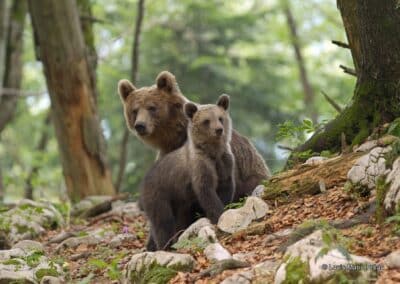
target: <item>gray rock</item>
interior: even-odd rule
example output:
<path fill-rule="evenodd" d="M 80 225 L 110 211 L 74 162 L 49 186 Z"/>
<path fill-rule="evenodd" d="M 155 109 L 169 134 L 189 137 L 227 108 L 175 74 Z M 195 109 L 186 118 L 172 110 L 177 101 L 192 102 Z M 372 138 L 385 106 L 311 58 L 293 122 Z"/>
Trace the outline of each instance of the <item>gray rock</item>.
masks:
<path fill-rule="evenodd" d="M 126 234 L 119 234 L 112 238 L 110 242 L 109 243 L 110 247 L 115 248 L 121 246 L 124 242 L 129 241 L 135 240 L 136 238 L 136 236 L 132 234 L 128 233 Z"/>
<path fill-rule="evenodd" d="M 234 254 L 233 253 L 232 258 L 243 262 L 248 262 L 250 258 L 254 257 L 255 255 L 256 257 L 256 253 L 254 252 L 247 252 L 245 253 L 242 252 L 238 253 Z"/>
<path fill-rule="evenodd" d="M 23 271 L 7 270 L 1 267 L 1 264 L 0 266 L 0 283 L 19 283 L 34 284 L 38 283 L 34 280 L 33 273 L 30 271 Z"/>
<path fill-rule="evenodd" d="M 273 279 L 274 274 L 278 266 L 278 264 L 274 261 L 266 261 L 256 265 L 249 270 L 241 271 L 225 279 L 221 284 L 234 284 L 238 283 L 242 284 L 255 283 L 271 283 Z"/>
<path fill-rule="evenodd" d="M 381 176 L 386 175 L 387 171 L 385 163 L 386 163 L 384 156 L 387 152 L 391 151 L 391 147 L 389 146 L 385 148 L 380 147 L 376 147 L 367 154 L 361 157 L 356 161 L 354 165 L 350 170 L 347 175 L 348 180 L 354 185 L 364 186 L 372 190 L 375 186 L 377 179 Z"/>
<path fill-rule="evenodd" d="M 385 208 L 387 211 L 391 211 L 393 212 L 400 202 L 400 157 L 398 157 L 394 162 L 392 166 L 392 170 L 391 171 L 386 178 L 386 184 L 390 184 L 390 186 L 384 200 Z"/>
<path fill-rule="evenodd" d="M 203 239 L 207 241 L 209 243 L 214 243 L 218 242 L 216 234 L 213 226 L 211 224 L 210 226 L 206 226 L 201 228 L 198 233 L 198 237 Z"/>
<path fill-rule="evenodd" d="M 371 140 L 364 143 L 354 150 L 354 152 L 367 152 L 374 148 L 378 146 L 378 140 Z"/>
<path fill-rule="evenodd" d="M 247 198 L 245 203 L 243 207 L 236 209 L 230 209 L 224 212 L 219 219 L 217 227 L 222 231 L 229 233 L 234 233 L 243 229 L 247 228 L 250 223 L 254 220 L 264 217 L 267 213 L 268 209 L 268 206 L 261 198 L 251 196 Z"/>
<path fill-rule="evenodd" d="M 7 260 L 11 258 L 15 258 L 22 257 L 26 254 L 23 249 L 17 248 L 12 248 L 14 249 L 6 250 L 0 250 L 0 262 Z"/>
<path fill-rule="evenodd" d="M 226 259 L 231 259 L 232 257 L 230 253 L 219 243 L 211 243 L 213 244 L 209 244 L 204 250 L 204 254 L 209 261 L 214 262 Z"/>
<path fill-rule="evenodd" d="M 97 196 L 89 196 L 80 201 L 74 205 L 71 211 L 71 215 L 73 216 L 77 216 L 84 215 L 87 211 L 96 206 L 104 202 L 112 200 L 112 196 L 103 195 L 99 195 Z"/>
<path fill-rule="evenodd" d="M 289 228 L 288 229 L 284 229 L 274 233 L 272 233 L 266 236 L 264 242 L 267 244 L 274 240 L 289 236 L 293 231 L 293 229 Z"/>
<path fill-rule="evenodd" d="M 373 268 L 374 263 L 368 258 L 349 254 L 349 259 L 338 250 L 336 249 L 332 249 L 322 256 L 318 254 L 324 246 L 322 239 L 322 231 L 318 230 L 303 239 L 288 247 L 284 257 L 286 261 L 280 265 L 275 275 L 275 284 L 279 284 L 284 282 L 286 278 L 286 267 L 288 263 L 297 257 L 308 265 L 309 277 L 312 281 L 320 281 L 322 282 L 332 276 L 337 270 L 330 267 L 347 266 L 355 263 L 366 266 L 368 265 Z M 360 272 L 357 279 L 358 283 L 368 283 L 367 280 L 376 276 L 376 272 L 372 269 L 361 269 L 356 270 Z M 331 265 L 328 267 L 324 265 Z"/>
<path fill-rule="evenodd" d="M 65 240 L 60 244 L 56 247 L 56 251 L 59 251 L 68 248 L 73 248 L 77 247 L 82 244 L 90 245 L 94 245 L 99 243 L 102 240 L 92 235 L 88 235 L 86 236 L 69 238 Z"/>
<path fill-rule="evenodd" d="M 197 237 L 200 230 L 204 227 L 208 226 L 212 226 L 212 225 L 209 219 L 205 218 L 201 218 L 192 224 L 179 236 L 178 241 L 181 241 L 185 239 L 189 239 L 195 237 Z"/>
<path fill-rule="evenodd" d="M 190 271 L 194 268 L 195 262 L 194 258 L 188 254 L 183 254 L 161 251 L 154 252 L 145 252 L 133 255 L 131 259 L 127 264 L 125 270 L 123 283 L 131 283 L 130 279 L 136 279 L 141 277 L 153 264 L 157 264 L 166 267 L 179 271 Z"/>
<path fill-rule="evenodd" d="M 113 213 L 127 219 L 132 219 L 143 214 L 144 213 L 140 210 L 138 205 L 137 202 L 130 202 L 128 203 L 124 203 L 124 204 L 120 206 L 116 206 L 116 207 L 112 209 Z"/>
<path fill-rule="evenodd" d="M 388 255 L 385 259 L 385 264 L 386 264 L 388 268 L 392 269 L 396 269 L 400 268 L 400 250 L 397 250 Z"/>
<path fill-rule="evenodd" d="M 42 202 L 37 202 L 29 200 L 21 200 L 17 205 L 17 206 L 7 211 L 0 214 L 0 222 L 5 229 L 2 235 L 7 246 L 11 246 L 20 241 L 21 240 L 31 239 L 38 236 L 51 228 L 56 228 L 64 223 L 62 216 L 50 203 Z"/>
<path fill-rule="evenodd" d="M 22 240 L 17 243 L 11 248 L 16 249 L 18 248 L 21 249 L 25 252 L 34 251 L 39 251 L 44 252 L 44 247 L 40 242 L 29 240 Z"/>
<path fill-rule="evenodd" d="M 264 185 L 258 185 L 253 191 L 251 195 L 252 196 L 258 197 L 261 198 L 263 197 L 265 190 L 265 189 Z"/>
<path fill-rule="evenodd" d="M 321 164 L 328 159 L 327 157 L 317 156 L 313 156 L 315 157 L 311 157 L 306 160 L 305 164 L 308 165 L 317 165 Z"/>

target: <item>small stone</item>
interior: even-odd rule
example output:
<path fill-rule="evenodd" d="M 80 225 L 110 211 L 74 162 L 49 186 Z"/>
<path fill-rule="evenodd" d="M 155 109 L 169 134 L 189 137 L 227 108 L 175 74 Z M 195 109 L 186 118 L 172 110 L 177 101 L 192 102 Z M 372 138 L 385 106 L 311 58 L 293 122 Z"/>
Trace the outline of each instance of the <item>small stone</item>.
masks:
<path fill-rule="evenodd" d="M 120 234 L 113 237 L 109 243 L 110 247 L 115 248 L 121 246 L 124 242 L 129 241 L 135 240 L 136 238 L 136 236 L 132 234 L 128 233 L 126 234 Z"/>
<path fill-rule="evenodd" d="M 251 196 L 247 198 L 245 203 L 243 207 L 236 209 L 230 209 L 224 212 L 220 217 L 217 225 L 219 229 L 223 231 L 231 234 L 243 229 L 247 228 L 252 221 L 257 219 L 262 218 L 267 214 L 268 206 L 261 198 Z"/>
<path fill-rule="evenodd" d="M 265 189 L 264 185 L 258 185 L 253 191 L 251 195 L 252 196 L 258 197 L 261 198 L 263 197 L 265 190 Z"/>
<path fill-rule="evenodd" d="M 244 253 L 240 252 L 240 253 L 233 254 L 232 257 L 234 259 L 245 262 L 250 262 L 249 259 L 250 259 L 257 255 L 256 254 L 255 252 L 250 252 Z"/>
<path fill-rule="evenodd" d="M 230 253 L 219 243 L 212 243 L 214 244 L 210 244 L 205 248 L 204 253 L 207 259 L 212 262 L 218 261 L 226 259 L 231 259 L 232 257 Z"/>
<path fill-rule="evenodd" d="M 392 269 L 396 269 L 400 268 L 400 250 L 397 250 L 388 255 L 385 259 L 385 264 L 386 264 L 388 268 Z"/>
<path fill-rule="evenodd" d="M 254 276 L 252 271 L 243 271 L 233 274 L 232 276 L 228 277 L 221 282 L 221 284 L 249 284 L 251 283 Z"/>
<path fill-rule="evenodd" d="M 377 145 L 378 147 L 378 140 L 370 140 L 372 141 L 368 141 L 363 144 L 354 150 L 356 151 L 354 152 L 367 152 L 376 147 Z"/>
<path fill-rule="evenodd" d="M 205 218 L 200 218 L 195 222 L 193 223 L 179 236 L 178 241 L 181 241 L 185 239 L 189 239 L 195 237 L 197 237 L 199 232 L 202 228 L 207 226 L 211 227 L 212 225 L 209 219 Z"/>
<path fill-rule="evenodd" d="M 30 240 L 22 240 L 15 244 L 12 248 L 14 249 L 19 248 L 23 250 L 24 252 L 35 251 L 39 251 L 43 252 L 44 250 L 44 249 L 43 245 L 39 242 L 34 241 Z"/>
<path fill-rule="evenodd" d="M 63 249 L 69 248 L 73 248 L 77 247 L 82 244 L 89 245 L 94 245 L 98 244 L 100 240 L 97 238 L 91 235 L 87 235 L 87 236 L 69 238 L 64 241 L 56 247 L 56 251 L 59 251 Z"/>
<path fill-rule="evenodd" d="M 313 156 L 315 157 L 311 157 L 306 160 L 305 164 L 308 165 L 317 165 L 322 164 L 325 160 L 329 159 L 327 157 L 317 156 Z"/>
<path fill-rule="evenodd" d="M 198 237 L 203 239 L 210 243 L 214 243 L 218 241 L 217 238 L 215 231 L 213 226 L 209 225 L 211 226 L 206 226 L 201 228 L 198 233 Z"/>

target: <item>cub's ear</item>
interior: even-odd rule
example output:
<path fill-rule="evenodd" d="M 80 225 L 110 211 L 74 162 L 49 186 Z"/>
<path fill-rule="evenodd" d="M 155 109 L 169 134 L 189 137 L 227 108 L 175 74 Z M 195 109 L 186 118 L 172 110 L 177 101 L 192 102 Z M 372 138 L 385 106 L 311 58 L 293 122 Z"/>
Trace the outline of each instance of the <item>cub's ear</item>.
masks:
<path fill-rule="evenodd" d="M 220 96 L 217 102 L 217 105 L 225 110 L 227 110 L 229 107 L 230 97 L 226 94 L 224 94 Z"/>
<path fill-rule="evenodd" d="M 167 71 L 162 71 L 162 73 L 161 71 L 157 77 L 156 82 L 156 84 L 158 89 L 166 91 L 166 92 L 171 93 L 174 91 L 178 91 L 180 89 L 179 88 L 176 81 L 175 76 L 171 73 Z"/>
<path fill-rule="evenodd" d="M 198 110 L 197 106 L 193 103 L 189 102 L 188 104 L 187 102 L 184 106 L 185 113 L 188 118 L 192 119 L 194 115 L 197 111 Z"/>
<path fill-rule="evenodd" d="M 119 81 L 118 86 L 118 92 L 120 96 L 122 101 L 125 101 L 126 99 L 132 91 L 136 90 L 136 88 L 130 81 L 126 79 L 123 79 Z"/>

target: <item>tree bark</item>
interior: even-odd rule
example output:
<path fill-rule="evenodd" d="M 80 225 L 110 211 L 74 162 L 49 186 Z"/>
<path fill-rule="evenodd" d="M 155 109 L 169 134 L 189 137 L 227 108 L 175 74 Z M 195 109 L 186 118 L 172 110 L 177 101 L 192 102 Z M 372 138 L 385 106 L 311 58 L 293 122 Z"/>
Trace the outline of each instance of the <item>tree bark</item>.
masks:
<path fill-rule="evenodd" d="M 26 1 L 22 1 L 14 0 L 11 9 L 10 17 L 8 23 L 7 41 L 6 45 L 5 64 L 2 88 L 20 89 L 22 78 L 22 69 L 23 65 L 22 61 L 23 41 L 23 35 L 25 19 L 27 11 L 27 5 Z M 4 130 L 5 126 L 10 122 L 14 115 L 16 108 L 18 97 L 13 95 L 4 95 L 0 94 L 0 133 Z"/>
<path fill-rule="evenodd" d="M 114 188 L 111 181 L 110 171 L 106 166 L 104 140 L 100 125 L 94 98 L 94 92 L 90 76 L 90 67 L 86 56 L 84 40 L 81 29 L 77 6 L 75 1 L 63 0 L 54 1 L 50 0 L 29 0 L 29 6 L 33 24 L 36 30 L 38 44 L 52 106 L 52 120 L 54 124 L 60 151 L 60 156 L 67 189 L 71 198 L 76 199 L 91 195 L 102 194 L 114 194 Z"/>
<path fill-rule="evenodd" d="M 374 0 L 367 1 L 347 0 L 338 0 L 337 2 L 343 21 L 350 47 L 357 75 L 357 80 L 353 98 L 351 104 L 339 115 L 334 120 L 327 124 L 324 130 L 315 134 L 303 145 L 296 150 L 303 151 L 310 149 L 317 152 L 328 149 L 333 150 L 338 150 L 340 146 L 340 138 L 343 132 L 348 144 L 359 144 L 370 134 L 375 127 L 383 123 L 391 121 L 395 118 L 400 116 L 400 48 L 400 35 L 399 31 L 400 21 L 400 12 L 397 0 L 386 0 L 382 1 Z"/>
<path fill-rule="evenodd" d="M 296 23 L 292 13 L 290 5 L 290 1 L 286 1 L 284 5 L 284 11 L 290 33 L 291 41 L 299 71 L 300 79 L 304 94 L 304 104 L 307 111 L 306 112 L 310 117 L 313 122 L 316 123 L 318 118 L 318 114 L 315 107 L 315 94 L 312 86 L 309 80 L 307 71 L 301 49 L 300 39 L 298 35 Z"/>
<path fill-rule="evenodd" d="M 3 84 L 2 80 L 4 72 L 4 59 L 6 47 L 7 37 L 8 24 L 9 18 L 9 12 L 8 1 L 6 0 L 0 0 L 0 89 L 2 88 Z"/>
<path fill-rule="evenodd" d="M 132 47 L 131 79 L 133 84 L 136 84 L 138 75 L 139 67 L 139 56 L 140 38 L 142 26 L 143 19 L 145 10 L 144 7 L 145 0 L 139 0 L 137 8 L 137 15 L 135 29 L 134 34 L 133 49 Z M 120 148 L 121 149 L 120 154 L 119 165 L 116 182 L 115 181 L 117 192 L 119 192 L 121 187 L 126 166 L 126 160 L 128 153 L 128 144 L 130 131 L 126 128 L 125 128 Z"/>
<path fill-rule="evenodd" d="M 90 76 L 91 86 L 94 91 L 94 96 L 96 103 L 98 98 L 97 81 L 97 73 L 96 75 L 98 57 L 95 46 L 95 40 L 93 28 L 93 20 L 92 8 L 90 0 L 77 0 L 78 7 L 80 16 L 81 27 L 85 43 L 86 49 L 86 54 L 90 69 Z"/>

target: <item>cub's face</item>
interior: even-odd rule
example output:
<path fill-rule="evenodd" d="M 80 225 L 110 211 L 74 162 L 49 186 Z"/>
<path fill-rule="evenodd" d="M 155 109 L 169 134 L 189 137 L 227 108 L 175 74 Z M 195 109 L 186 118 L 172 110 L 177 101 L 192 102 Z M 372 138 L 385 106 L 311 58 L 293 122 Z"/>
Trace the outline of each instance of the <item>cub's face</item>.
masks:
<path fill-rule="evenodd" d="M 185 104 L 185 113 L 191 121 L 191 134 L 192 138 L 195 142 L 206 143 L 212 143 L 225 142 L 230 139 L 231 123 L 230 117 L 227 111 L 229 106 L 229 96 L 223 94 L 218 100 L 216 105 L 203 105 L 197 106 L 192 103 Z"/>
<path fill-rule="evenodd" d="M 156 81 L 156 85 L 149 87 L 145 87 L 138 89 L 131 83 L 127 80 L 121 80 L 118 85 L 118 89 L 124 108 L 124 112 L 125 118 L 128 128 L 140 138 L 152 144 L 152 140 L 159 135 L 172 119 L 176 119 L 179 114 L 183 116 L 182 106 L 185 102 L 183 96 L 181 96 L 174 77 L 171 73 L 164 71 L 159 74 Z"/>

